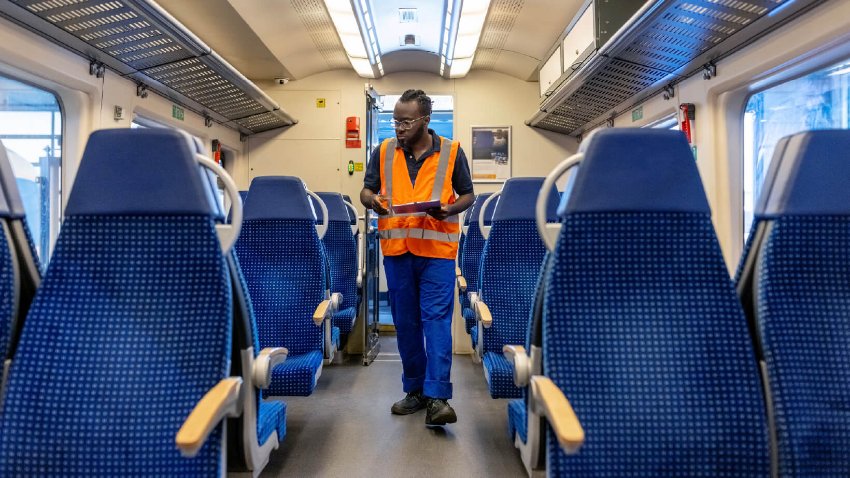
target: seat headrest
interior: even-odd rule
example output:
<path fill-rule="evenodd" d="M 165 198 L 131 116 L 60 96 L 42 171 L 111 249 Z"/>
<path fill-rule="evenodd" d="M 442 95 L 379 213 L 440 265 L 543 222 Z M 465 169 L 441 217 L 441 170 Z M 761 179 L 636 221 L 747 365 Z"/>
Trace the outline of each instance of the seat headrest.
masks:
<path fill-rule="evenodd" d="M 65 213 L 66 217 L 78 215 L 202 215 L 216 218 L 220 212 L 210 203 L 209 186 L 191 148 L 184 135 L 177 131 L 161 128 L 145 129 L 113 129 L 96 131 L 90 136 L 70 195 Z"/>
<path fill-rule="evenodd" d="M 507 180 L 498 199 L 498 203 L 492 218 L 492 222 L 507 220 L 527 219 L 535 220 L 535 213 L 536 201 L 544 181 L 543 177 L 529 177 L 525 178 L 512 178 Z M 550 192 L 547 205 L 547 221 L 553 222 L 557 221 L 557 209 L 559 198 L 558 191 L 554 187 Z"/>
<path fill-rule="evenodd" d="M 590 138 L 563 214 L 591 212 L 692 212 L 709 213 L 710 209 L 693 155 L 683 133 L 669 130 L 630 128 L 613 128 L 600 131 Z"/>
<path fill-rule="evenodd" d="M 755 208 L 755 216 L 762 218 L 768 218 L 789 215 L 850 215 L 850 139 L 850 130 L 822 130 L 798 133 L 781 139 L 777 144 Z"/>
<path fill-rule="evenodd" d="M 243 214 L 245 221 L 254 220 L 285 219 L 291 219 L 315 221 L 315 217 L 304 186 L 300 178 L 289 176 L 267 176 L 255 178 L 251 183 Z"/>
<path fill-rule="evenodd" d="M 348 195 L 342 195 L 343 198 L 345 202 L 351 203 L 353 204 L 350 196 Z"/>
<path fill-rule="evenodd" d="M 481 211 L 482 206 L 491 195 L 492 197 L 492 193 L 481 193 L 476 196 L 475 201 L 468 215 L 468 224 L 477 224 Z M 490 202 L 485 213 L 485 219 L 484 221 L 485 225 L 491 225 L 493 214 L 498 203 L 498 198 Z"/>
<path fill-rule="evenodd" d="M 0 196 L 0 217 L 12 219 L 21 219 L 25 217 L 25 211 L 19 190 L 17 184 L 17 179 L 12 168 L 10 160 L 8 156 L 4 145 L 0 141 L 0 186 L 2 193 Z"/>
<path fill-rule="evenodd" d="M 348 207 L 345 205 L 342 194 L 330 192 L 319 192 L 317 194 L 325 204 L 328 210 L 328 221 L 340 221 L 348 223 L 350 219 Z"/>

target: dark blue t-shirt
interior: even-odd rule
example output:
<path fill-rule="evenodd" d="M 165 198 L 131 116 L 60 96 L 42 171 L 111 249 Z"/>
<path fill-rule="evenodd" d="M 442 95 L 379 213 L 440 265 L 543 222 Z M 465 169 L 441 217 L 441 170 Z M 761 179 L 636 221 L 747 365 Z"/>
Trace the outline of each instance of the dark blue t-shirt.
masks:
<path fill-rule="evenodd" d="M 473 185 L 467 159 L 463 150 L 459 146 L 451 180 L 454 191 L 459 195 L 469 194 L 473 193 Z M 403 148 L 411 183 L 414 184 L 420 168 L 426 159 L 441 149 L 439 137 L 432 129 L 427 130 L 432 138 L 432 147 L 417 160 L 409 149 Z M 364 187 L 378 194 L 381 188 L 380 165 L 380 147 L 377 147 L 372 153 L 366 172 L 364 180 Z"/>

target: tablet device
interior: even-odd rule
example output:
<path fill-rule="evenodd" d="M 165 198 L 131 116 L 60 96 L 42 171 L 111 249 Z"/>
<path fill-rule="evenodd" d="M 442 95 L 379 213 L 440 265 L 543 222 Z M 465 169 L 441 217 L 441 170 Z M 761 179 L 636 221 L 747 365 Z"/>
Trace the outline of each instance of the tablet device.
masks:
<path fill-rule="evenodd" d="M 394 205 L 392 207 L 393 212 L 397 214 L 404 214 L 425 212 L 426 211 L 433 208 L 438 208 L 442 206 L 439 200 L 433 200 L 435 201 L 420 202 L 416 202 Z"/>

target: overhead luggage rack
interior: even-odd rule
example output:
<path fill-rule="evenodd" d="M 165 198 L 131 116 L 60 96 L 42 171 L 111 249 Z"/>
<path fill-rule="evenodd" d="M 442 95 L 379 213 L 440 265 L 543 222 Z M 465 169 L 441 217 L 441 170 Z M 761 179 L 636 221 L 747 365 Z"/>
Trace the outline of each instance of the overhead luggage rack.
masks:
<path fill-rule="evenodd" d="M 154 2 L 150 0 L 11 0 L 0 4 L 0 14 L 92 60 L 93 65 L 100 63 L 197 113 L 237 130 L 246 135 L 292 125 L 297 122 L 273 100 Z"/>
<path fill-rule="evenodd" d="M 527 123 L 531 126 L 571 135 L 578 136 L 636 105 L 670 85 L 703 71 L 710 77 L 715 62 L 725 57 L 797 15 L 822 2 L 822 0 L 657 0 L 647 2 L 614 36 L 573 71 L 567 70 L 557 81 L 558 85 L 541 102 L 539 109 Z"/>

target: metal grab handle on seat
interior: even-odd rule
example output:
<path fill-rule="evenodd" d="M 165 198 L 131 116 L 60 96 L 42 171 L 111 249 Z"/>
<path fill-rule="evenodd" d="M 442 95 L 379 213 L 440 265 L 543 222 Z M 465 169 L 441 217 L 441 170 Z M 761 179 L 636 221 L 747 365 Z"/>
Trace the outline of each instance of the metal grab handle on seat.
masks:
<path fill-rule="evenodd" d="M 323 200 L 315 193 L 309 190 L 306 190 L 307 194 L 308 194 L 314 198 L 320 207 L 323 216 L 323 220 L 322 224 L 316 226 L 317 233 L 320 240 L 324 237 L 327 232 L 329 224 L 328 219 L 328 212 L 327 207 Z"/>
<path fill-rule="evenodd" d="M 221 179 L 230 198 L 231 204 L 231 220 L 230 224 L 216 224 L 216 230 L 223 251 L 226 255 L 230 250 L 238 237 L 241 230 L 243 215 L 243 204 L 237 188 L 231 176 L 218 164 L 211 159 L 206 157 L 199 153 L 195 153 L 195 158 L 201 166 L 211 171 Z"/>
<path fill-rule="evenodd" d="M 490 202 L 494 199 L 501 195 L 502 191 L 500 190 L 489 197 L 485 200 L 481 207 L 481 211 L 479 212 L 478 223 L 479 229 L 484 239 L 486 240 L 488 239 L 490 230 L 492 226 L 485 226 L 484 224 L 487 208 Z M 495 216 L 495 210 L 494 213 Z"/>
<path fill-rule="evenodd" d="M 547 226 L 547 218 L 546 212 L 549 194 L 550 189 L 555 185 L 556 181 L 568 171 L 579 164 L 583 158 L 583 153 L 579 153 L 569 157 L 557 165 L 546 177 L 537 197 L 535 212 L 535 216 L 538 232 L 549 251 L 554 251 L 557 241 L 557 234 L 560 230 L 560 225 L 550 230 Z M 550 231 L 557 231 L 554 234 Z"/>
<path fill-rule="evenodd" d="M 345 201 L 343 201 L 346 206 L 353 212 L 355 219 L 355 224 L 351 226 L 352 230 L 352 234 L 356 234 L 358 232 L 359 228 L 358 224 L 357 223 L 358 212 L 354 205 L 352 203 Z"/>

